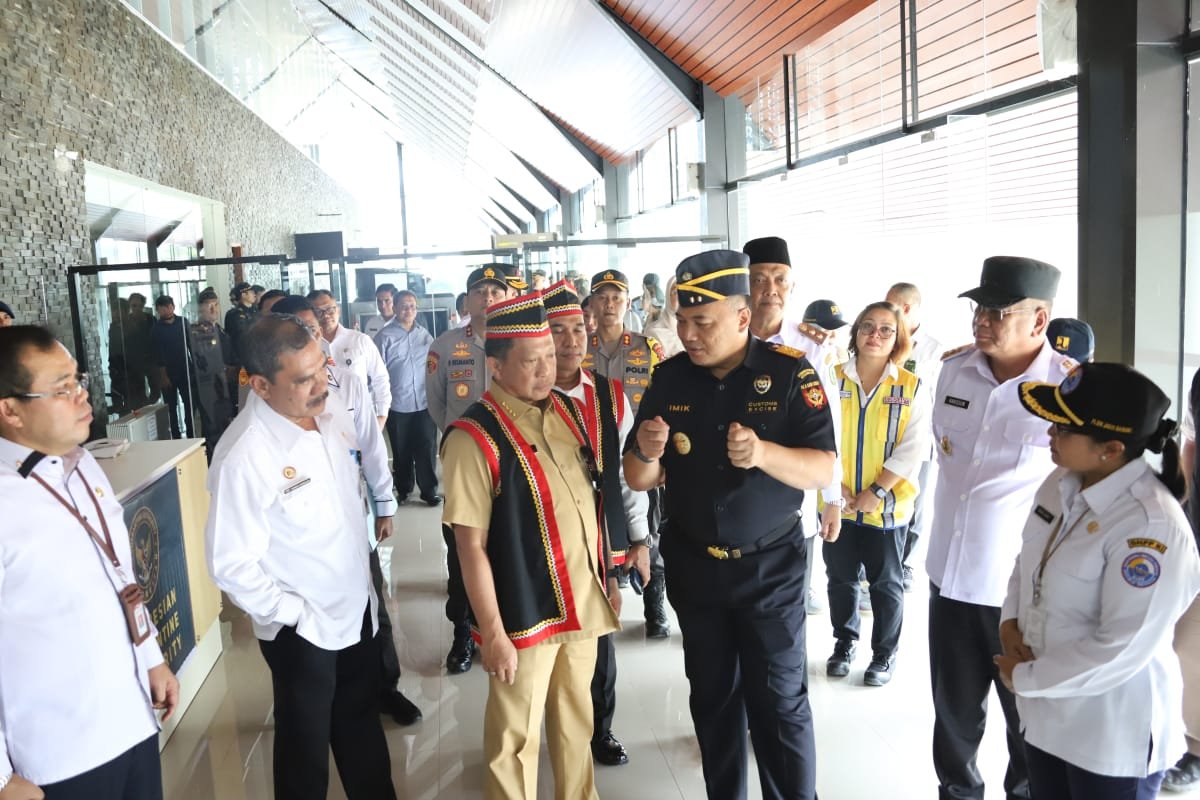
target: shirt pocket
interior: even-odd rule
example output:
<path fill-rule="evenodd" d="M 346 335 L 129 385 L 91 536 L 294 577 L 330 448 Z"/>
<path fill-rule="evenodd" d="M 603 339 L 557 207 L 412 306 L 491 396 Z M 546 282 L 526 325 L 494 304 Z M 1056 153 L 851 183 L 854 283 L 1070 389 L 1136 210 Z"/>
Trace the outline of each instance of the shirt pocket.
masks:
<path fill-rule="evenodd" d="M 1029 415 L 1027 419 L 1010 420 L 1004 425 L 1003 434 L 1005 442 L 1005 456 L 1010 462 L 1010 466 L 1015 468 L 1026 462 L 1040 452 L 1045 452 L 1049 446 L 1048 423 L 1039 418 Z"/>
<path fill-rule="evenodd" d="M 932 423 L 936 447 L 941 451 L 942 457 L 952 462 L 959 458 L 969 458 L 971 450 L 969 446 L 974 438 L 971 434 L 972 426 L 977 423 L 968 410 L 948 404 L 943 401 L 935 406 L 932 416 Z"/>
<path fill-rule="evenodd" d="M 323 530 L 326 519 L 330 516 L 329 507 L 331 502 L 335 502 L 336 498 L 326 498 L 323 503 L 313 481 L 303 485 L 295 484 L 280 491 L 277 503 L 282 517 L 291 527 L 295 533 L 301 533 L 307 530 Z"/>

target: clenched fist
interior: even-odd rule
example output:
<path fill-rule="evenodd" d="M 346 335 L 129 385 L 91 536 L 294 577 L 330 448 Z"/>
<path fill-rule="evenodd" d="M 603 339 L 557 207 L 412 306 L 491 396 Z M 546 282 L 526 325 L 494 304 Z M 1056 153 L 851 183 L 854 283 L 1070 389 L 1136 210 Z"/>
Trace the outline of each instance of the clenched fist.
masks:
<path fill-rule="evenodd" d="M 663 456 L 669 436 L 670 426 L 659 415 L 653 419 L 643 421 L 637 432 L 637 447 L 643 457 L 650 459 L 657 459 Z"/>
<path fill-rule="evenodd" d="M 739 423 L 733 422 L 729 424 L 727 439 L 727 450 L 729 459 L 733 466 L 745 469 L 749 469 L 761 466 L 763 451 L 763 443 L 752 429 L 743 426 Z"/>

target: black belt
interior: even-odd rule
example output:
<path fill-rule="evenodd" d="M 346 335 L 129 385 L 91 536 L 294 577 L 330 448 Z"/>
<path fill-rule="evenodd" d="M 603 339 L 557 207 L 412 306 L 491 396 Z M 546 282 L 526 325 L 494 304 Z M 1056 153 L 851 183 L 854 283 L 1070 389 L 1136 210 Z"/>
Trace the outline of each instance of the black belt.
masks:
<path fill-rule="evenodd" d="M 779 543 L 800 527 L 800 520 L 798 516 L 781 525 L 764 536 L 747 545 L 741 546 L 729 546 L 711 545 L 704 548 L 703 552 L 714 559 L 721 560 L 739 559 L 745 556 L 763 551 Z"/>

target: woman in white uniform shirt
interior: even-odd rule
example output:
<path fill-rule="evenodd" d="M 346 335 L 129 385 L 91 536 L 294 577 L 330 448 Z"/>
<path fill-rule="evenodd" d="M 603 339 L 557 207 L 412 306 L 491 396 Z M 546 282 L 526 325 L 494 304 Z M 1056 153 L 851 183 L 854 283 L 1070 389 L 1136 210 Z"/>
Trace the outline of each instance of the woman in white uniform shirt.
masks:
<path fill-rule="evenodd" d="M 1172 645 L 1173 625 L 1200 589 L 1200 557 L 1179 501 L 1185 491 L 1173 421 L 1162 418 L 1171 401 L 1146 377 L 1124 365 L 1097 363 L 1078 366 L 1058 385 L 1034 382 L 1020 384 L 1021 401 L 1028 411 L 1050 422 L 1052 460 L 1059 466 L 1038 490 L 1003 608 L 1000 634 L 1004 654 L 995 658 L 1002 681 L 1017 695 L 1034 800 L 1154 798 L 1171 758 L 1183 743 L 1180 670 Z M 1141 455 L 1146 451 L 1163 454 L 1163 473 L 1155 473 Z"/>

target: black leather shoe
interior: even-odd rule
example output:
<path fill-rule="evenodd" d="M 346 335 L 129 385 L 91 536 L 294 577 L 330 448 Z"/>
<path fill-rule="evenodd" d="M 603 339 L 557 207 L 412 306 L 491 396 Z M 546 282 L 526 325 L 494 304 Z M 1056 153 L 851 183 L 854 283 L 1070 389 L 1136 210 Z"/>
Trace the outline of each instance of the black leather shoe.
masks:
<path fill-rule="evenodd" d="M 835 644 L 834 652 L 827 661 L 826 670 L 827 677 L 846 677 L 849 673 L 851 663 L 855 657 L 856 649 L 856 643 L 847 639 L 839 639 Z"/>
<path fill-rule="evenodd" d="M 390 715 L 399 725 L 406 726 L 414 724 L 422 720 L 423 716 L 418 707 L 407 698 L 399 690 L 393 690 L 381 699 L 381 712 Z"/>
<path fill-rule="evenodd" d="M 465 625 L 456 625 L 453 642 L 446 658 L 446 667 L 449 674 L 461 674 L 470 670 L 475 652 L 475 645 L 470 635 L 469 627 Z"/>
<path fill-rule="evenodd" d="M 883 656 L 876 654 L 872 658 L 864 676 L 864 684 L 868 686 L 883 686 L 891 680 L 895 664 L 895 655 Z"/>
<path fill-rule="evenodd" d="M 628 763 L 628 756 L 626 750 L 609 730 L 600 740 L 593 740 L 591 744 L 592 751 L 595 762 L 606 766 L 620 766 Z"/>
<path fill-rule="evenodd" d="M 1189 753 L 1185 753 L 1175 765 L 1167 771 L 1162 784 L 1162 789 L 1171 792 L 1185 792 L 1190 791 L 1200 785 L 1200 758 Z"/>
<path fill-rule="evenodd" d="M 431 496 L 422 495 L 421 500 L 429 506 L 439 506 L 443 501 L 442 495 L 429 495 Z"/>
<path fill-rule="evenodd" d="M 643 599 L 646 624 L 646 637 L 652 639 L 664 639 L 670 636 L 671 630 L 665 607 L 665 580 L 662 575 L 652 576 L 651 581 L 643 589 Z"/>

